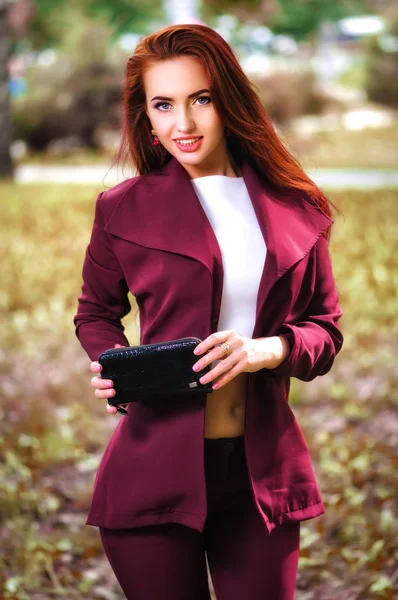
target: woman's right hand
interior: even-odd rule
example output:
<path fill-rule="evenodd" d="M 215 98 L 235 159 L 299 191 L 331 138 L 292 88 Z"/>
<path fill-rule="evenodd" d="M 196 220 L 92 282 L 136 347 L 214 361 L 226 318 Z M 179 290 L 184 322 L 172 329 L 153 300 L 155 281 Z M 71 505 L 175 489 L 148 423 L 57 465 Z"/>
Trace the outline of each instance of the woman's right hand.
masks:
<path fill-rule="evenodd" d="M 107 399 L 114 396 L 116 393 L 113 387 L 113 380 L 103 379 L 100 374 L 102 367 L 99 362 L 93 361 L 90 366 L 91 371 L 97 375 L 91 378 L 91 385 L 95 388 L 95 396 L 98 398 Z M 107 404 L 107 412 L 110 414 L 116 414 L 118 409 L 114 406 Z M 128 404 L 120 404 L 121 407 L 128 409 Z M 114 347 L 117 348 L 125 347 L 119 344 L 115 344 Z"/>

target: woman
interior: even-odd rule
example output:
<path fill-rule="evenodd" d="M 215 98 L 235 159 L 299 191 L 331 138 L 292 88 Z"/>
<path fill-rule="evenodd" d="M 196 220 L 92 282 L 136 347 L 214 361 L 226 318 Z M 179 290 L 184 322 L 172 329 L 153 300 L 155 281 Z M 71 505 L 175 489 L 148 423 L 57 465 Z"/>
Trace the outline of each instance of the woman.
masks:
<path fill-rule="evenodd" d="M 205 556 L 218 600 L 251 599 L 292 600 L 294 591 L 299 550 L 300 521 L 321 515 L 324 510 L 305 440 L 288 402 L 290 376 L 308 381 L 329 371 L 344 341 L 337 323 L 341 315 L 327 244 L 331 225 L 329 202 L 280 142 L 261 103 L 228 44 L 214 30 L 202 25 L 170 26 L 141 40 L 127 64 L 123 106 L 123 137 L 117 160 L 127 156 L 139 174 L 98 195 L 94 223 L 83 267 L 83 287 L 74 321 L 77 336 L 90 358 L 96 397 L 105 399 L 114 395 L 113 383 L 100 377 L 99 353 L 111 347 L 129 346 L 121 320 L 130 310 L 127 291 L 135 295 L 140 313 L 141 344 L 193 336 L 202 338 L 195 367 L 199 370 L 210 364 L 209 381 L 213 382 L 213 392 L 188 401 L 170 398 L 160 408 L 131 403 L 126 416 L 121 418 L 105 451 L 97 474 L 87 523 L 99 527 L 105 552 L 127 598 L 141 600 L 160 598 L 199 600 L 210 599 Z"/>

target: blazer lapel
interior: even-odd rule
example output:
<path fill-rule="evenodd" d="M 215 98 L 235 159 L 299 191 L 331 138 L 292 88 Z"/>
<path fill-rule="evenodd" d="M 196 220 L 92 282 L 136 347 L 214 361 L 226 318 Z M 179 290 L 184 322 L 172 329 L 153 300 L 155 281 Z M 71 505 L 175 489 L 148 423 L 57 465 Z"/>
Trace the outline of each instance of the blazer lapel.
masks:
<path fill-rule="evenodd" d="M 212 245 L 208 243 L 208 238 L 214 234 L 186 171 L 176 159 L 172 158 L 164 167 L 145 176 L 132 185 L 121 198 L 105 226 L 105 230 L 114 235 L 143 246 L 188 256 L 200 262 L 213 274 L 214 266 L 212 255 Z"/>
<path fill-rule="evenodd" d="M 319 237 L 334 221 L 319 210 L 304 200 L 299 191 L 286 190 L 282 191 L 260 179 L 255 170 L 246 160 L 242 166 L 242 172 L 267 248 L 267 254 L 258 290 L 256 310 L 256 320 L 253 337 L 262 329 L 263 323 L 262 316 L 271 290 L 275 284 L 284 274 L 307 254 Z"/>

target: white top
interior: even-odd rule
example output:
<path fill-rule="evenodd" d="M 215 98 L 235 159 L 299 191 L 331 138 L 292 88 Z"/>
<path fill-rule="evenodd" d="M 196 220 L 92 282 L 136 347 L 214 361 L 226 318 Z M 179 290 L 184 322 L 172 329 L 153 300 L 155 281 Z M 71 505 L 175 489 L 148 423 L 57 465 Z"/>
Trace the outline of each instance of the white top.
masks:
<path fill-rule="evenodd" d="M 259 285 L 265 262 L 267 249 L 254 209 L 243 178 L 220 175 L 212 175 L 191 179 L 191 182 L 216 236 L 221 251 L 224 275 L 218 331 L 233 329 L 244 336 L 252 337 L 256 314 L 256 305 Z"/>

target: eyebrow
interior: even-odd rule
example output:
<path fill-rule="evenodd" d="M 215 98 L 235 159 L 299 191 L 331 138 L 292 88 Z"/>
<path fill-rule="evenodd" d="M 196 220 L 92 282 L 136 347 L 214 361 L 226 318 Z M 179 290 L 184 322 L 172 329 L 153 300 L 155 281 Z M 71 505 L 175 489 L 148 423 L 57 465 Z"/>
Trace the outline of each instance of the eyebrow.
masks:
<path fill-rule="evenodd" d="M 210 90 L 206 89 L 202 89 L 189 95 L 188 98 L 192 98 L 200 94 L 205 93 L 205 92 L 210 93 Z M 151 101 L 158 100 L 174 101 L 173 100 L 173 98 L 164 96 L 154 96 Z"/>

